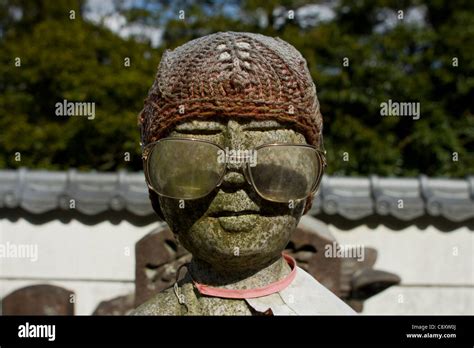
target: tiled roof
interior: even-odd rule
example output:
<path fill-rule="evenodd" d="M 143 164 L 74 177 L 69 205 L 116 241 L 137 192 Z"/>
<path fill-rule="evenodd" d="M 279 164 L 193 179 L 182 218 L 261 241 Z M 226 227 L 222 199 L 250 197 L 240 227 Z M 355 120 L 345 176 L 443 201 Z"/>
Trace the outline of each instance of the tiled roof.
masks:
<path fill-rule="evenodd" d="M 334 177 L 324 176 L 320 189 L 314 200 L 310 214 L 316 215 L 322 212 L 330 215 L 337 214 L 351 220 L 356 220 L 372 215 L 390 215 L 398 219 L 407 221 L 424 215 L 441 216 L 453 222 L 461 222 L 474 217 L 474 175 L 463 179 L 430 178 L 423 176 L 412 178 L 354 177 Z M 109 210 L 118 211 L 126 210 L 138 216 L 145 216 L 153 214 L 144 179 L 143 173 L 114 172 L 110 173 L 80 172 L 73 170 L 65 172 L 20 169 L 18 170 L 0 170 L 0 208 L 21 208 L 33 214 L 40 214 L 57 209 L 69 210 L 72 198 L 78 212 L 88 215 L 95 215 Z"/>

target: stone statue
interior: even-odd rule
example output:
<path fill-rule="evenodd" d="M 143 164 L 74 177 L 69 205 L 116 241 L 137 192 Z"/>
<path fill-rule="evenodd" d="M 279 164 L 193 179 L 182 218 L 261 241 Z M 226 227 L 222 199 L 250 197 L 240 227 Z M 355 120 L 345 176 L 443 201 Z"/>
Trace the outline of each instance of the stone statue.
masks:
<path fill-rule="evenodd" d="M 292 258 L 282 253 L 301 217 L 310 208 L 313 195 L 317 190 L 326 164 L 322 139 L 322 119 L 314 85 L 304 59 L 296 49 L 284 41 L 257 34 L 226 32 L 209 35 L 189 42 L 163 55 L 156 78 L 139 116 L 143 149 L 144 169 L 153 208 L 167 222 L 178 242 L 192 254 L 192 261 L 178 269 L 175 285 L 159 293 L 133 311 L 134 315 L 223 315 L 354 314 L 353 310 L 298 266 Z"/>

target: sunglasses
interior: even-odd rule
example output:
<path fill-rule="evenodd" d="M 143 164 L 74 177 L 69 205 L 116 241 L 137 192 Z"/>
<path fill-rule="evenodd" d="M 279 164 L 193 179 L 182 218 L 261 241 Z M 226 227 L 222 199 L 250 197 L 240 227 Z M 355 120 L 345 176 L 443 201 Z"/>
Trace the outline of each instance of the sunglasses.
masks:
<path fill-rule="evenodd" d="M 230 150 L 212 142 L 203 139 L 170 137 L 159 140 L 144 147 L 142 154 L 145 176 L 148 187 L 161 196 L 177 199 L 190 200 L 201 198 L 209 194 L 223 183 L 225 174 L 230 170 L 240 169 L 243 173 L 247 182 L 251 185 L 257 194 L 265 200 L 281 203 L 286 203 L 307 198 L 318 189 L 326 165 L 325 152 L 312 145 L 279 143 L 265 144 L 249 150 Z"/>

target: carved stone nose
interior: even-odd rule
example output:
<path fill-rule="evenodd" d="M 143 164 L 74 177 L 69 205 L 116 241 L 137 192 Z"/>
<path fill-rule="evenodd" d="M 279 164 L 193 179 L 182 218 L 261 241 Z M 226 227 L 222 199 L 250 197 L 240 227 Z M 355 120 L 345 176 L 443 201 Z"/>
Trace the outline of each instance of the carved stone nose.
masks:
<path fill-rule="evenodd" d="M 241 172 L 234 171 L 230 171 L 225 174 L 225 175 L 222 182 L 222 186 L 225 187 L 239 187 L 245 184 L 246 180 L 244 174 Z"/>
<path fill-rule="evenodd" d="M 242 144 L 244 139 L 244 135 L 242 131 L 242 125 L 238 122 L 235 120 L 229 120 L 227 124 L 227 140 L 228 146 L 229 148 L 237 150 L 242 148 Z"/>

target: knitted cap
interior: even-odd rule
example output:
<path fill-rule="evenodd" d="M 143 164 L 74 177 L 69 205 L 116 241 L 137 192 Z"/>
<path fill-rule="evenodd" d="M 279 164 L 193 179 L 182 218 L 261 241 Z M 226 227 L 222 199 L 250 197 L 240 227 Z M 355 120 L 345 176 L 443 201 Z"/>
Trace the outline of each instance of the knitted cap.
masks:
<path fill-rule="evenodd" d="M 293 124 L 294 128 L 304 134 L 309 144 L 317 145 L 321 143 L 322 120 L 315 88 L 304 58 L 293 46 L 278 38 L 272 38 L 258 34 L 234 32 L 219 32 L 190 41 L 172 51 L 166 50 L 162 57 L 156 77 L 139 117 L 142 139 L 144 145 L 166 136 L 176 124 L 191 119 L 203 119 L 211 117 L 230 117 L 254 119 L 272 119 Z"/>

